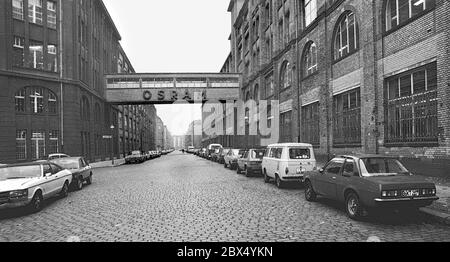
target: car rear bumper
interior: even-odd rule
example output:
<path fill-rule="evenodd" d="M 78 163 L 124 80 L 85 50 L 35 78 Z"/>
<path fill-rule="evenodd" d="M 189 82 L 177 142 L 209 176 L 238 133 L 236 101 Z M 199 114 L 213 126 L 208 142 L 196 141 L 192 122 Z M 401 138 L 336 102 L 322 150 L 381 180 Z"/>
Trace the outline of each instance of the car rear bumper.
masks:
<path fill-rule="evenodd" d="M 434 196 L 436 197 L 418 197 L 412 198 L 390 199 L 384 199 L 378 198 L 374 199 L 375 207 L 386 208 L 416 208 L 425 207 L 431 205 L 434 201 L 439 200 L 439 197 Z"/>
<path fill-rule="evenodd" d="M 303 175 L 299 175 L 297 176 L 289 176 L 281 177 L 281 180 L 284 182 L 302 182 L 304 181 L 304 177 Z"/>

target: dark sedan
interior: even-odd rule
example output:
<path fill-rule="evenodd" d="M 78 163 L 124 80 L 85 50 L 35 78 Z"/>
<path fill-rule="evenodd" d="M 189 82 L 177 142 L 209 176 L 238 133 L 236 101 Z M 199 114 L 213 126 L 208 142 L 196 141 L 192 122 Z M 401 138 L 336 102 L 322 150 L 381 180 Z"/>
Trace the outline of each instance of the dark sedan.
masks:
<path fill-rule="evenodd" d="M 86 160 L 82 157 L 71 157 L 65 158 L 57 159 L 50 161 L 72 172 L 73 176 L 71 186 L 73 188 L 76 190 L 81 190 L 85 181 L 87 185 L 93 184 L 92 183 L 93 172 L 91 167 Z"/>
<path fill-rule="evenodd" d="M 430 205 L 435 201 L 439 199 L 436 195 L 436 188 L 435 184 L 427 181 L 422 177 L 414 175 L 405 168 L 397 158 L 374 155 L 367 155 L 365 156 L 344 156 L 335 158 L 328 163 L 324 168 L 318 171 L 308 172 L 305 177 L 305 198 L 309 201 L 315 201 L 318 195 L 345 203 L 347 213 L 350 218 L 357 219 L 362 216 L 363 212 L 372 209 L 416 209 Z"/>

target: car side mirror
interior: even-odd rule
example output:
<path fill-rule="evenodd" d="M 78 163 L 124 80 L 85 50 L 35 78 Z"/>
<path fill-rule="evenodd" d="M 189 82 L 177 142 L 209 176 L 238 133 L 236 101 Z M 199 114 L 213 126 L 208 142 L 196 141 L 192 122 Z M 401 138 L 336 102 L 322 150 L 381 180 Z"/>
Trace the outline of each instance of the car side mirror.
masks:
<path fill-rule="evenodd" d="M 322 168 L 320 168 L 319 171 L 319 173 L 323 174 L 324 173 L 324 169 Z"/>
<path fill-rule="evenodd" d="M 44 177 L 47 177 L 52 176 L 52 173 L 48 173 L 44 174 Z"/>

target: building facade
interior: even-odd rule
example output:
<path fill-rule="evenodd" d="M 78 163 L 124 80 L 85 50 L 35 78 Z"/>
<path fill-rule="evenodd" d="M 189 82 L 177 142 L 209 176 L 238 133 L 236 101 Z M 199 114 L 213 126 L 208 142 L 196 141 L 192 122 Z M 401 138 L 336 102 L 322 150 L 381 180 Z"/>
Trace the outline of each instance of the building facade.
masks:
<path fill-rule="evenodd" d="M 389 154 L 403 157 L 407 163 L 422 163 L 437 166 L 436 172 L 444 176 L 450 165 L 450 133 L 449 116 L 450 104 L 448 91 L 450 72 L 449 48 L 450 26 L 450 2 L 443 0 L 386 0 L 382 1 L 330 0 L 231 0 L 228 10 L 232 15 L 231 54 L 227 59 L 222 71 L 243 73 L 241 100 L 278 100 L 280 104 L 280 142 L 308 142 L 315 146 L 317 154 L 326 158 L 343 153 L 372 153 Z M 248 146 L 258 146 L 259 141 L 248 138 L 253 143 Z"/>
<path fill-rule="evenodd" d="M 104 75 L 124 72 L 134 72 L 120 44 L 121 37 L 102 1 L 20 0 L 6 0 L 0 2 L 0 85 L 2 89 L 0 93 L 0 162 L 10 163 L 44 158 L 51 153 L 62 152 L 72 155 L 81 155 L 92 161 L 109 159 L 112 151 L 114 157 L 119 157 L 127 149 L 139 149 L 144 144 L 150 149 L 152 145 L 150 121 L 154 123 L 153 108 L 144 109 L 136 106 L 121 108 L 107 104 L 104 99 L 105 87 Z M 125 117 L 119 122 L 119 113 L 129 117 L 130 122 L 124 121 Z M 130 129 L 124 128 L 124 122 L 132 123 Z"/>
<path fill-rule="evenodd" d="M 202 147 L 202 142 L 203 138 L 202 133 L 202 120 L 194 120 L 189 126 L 187 131 L 185 135 L 185 148 L 187 148 L 191 146 L 193 146 L 197 149 Z"/>

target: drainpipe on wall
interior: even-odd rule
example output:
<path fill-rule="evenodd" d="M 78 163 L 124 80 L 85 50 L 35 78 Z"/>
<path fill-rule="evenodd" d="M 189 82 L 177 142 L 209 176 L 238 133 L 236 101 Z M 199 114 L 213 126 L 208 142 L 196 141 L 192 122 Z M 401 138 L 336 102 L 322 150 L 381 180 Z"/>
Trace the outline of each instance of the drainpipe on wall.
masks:
<path fill-rule="evenodd" d="M 300 55 L 300 49 L 298 41 L 298 33 L 301 13 L 300 8 L 298 5 L 299 1 L 294 1 L 295 5 L 295 10 L 297 10 L 296 29 L 296 58 L 296 62 L 297 74 L 296 74 L 298 86 L 297 89 L 297 116 L 298 138 L 298 142 L 302 142 L 301 139 L 301 107 L 300 96 L 301 92 L 299 91 L 302 89 L 301 80 L 301 76 L 300 78 L 302 68 L 300 62 L 301 64 Z"/>
<path fill-rule="evenodd" d="M 379 115 L 378 108 L 379 110 L 378 102 L 379 104 L 378 79 L 378 67 L 377 56 L 378 52 L 377 41 L 377 19 L 376 0 L 372 0 L 373 27 L 372 28 L 373 32 L 373 36 L 374 68 L 374 97 L 375 95 L 374 104 L 374 116 L 375 126 L 374 130 L 375 142 L 375 154 L 379 154 L 379 139 L 380 135 L 379 128 Z"/>
<path fill-rule="evenodd" d="M 332 70 L 332 66 L 330 60 L 332 60 L 332 52 L 329 56 L 327 52 L 330 52 L 331 48 L 329 48 L 328 43 L 328 17 L 326 13 L 325 15 L 324 21 L 325 25 L 325 56 L 327 60 L 328 58 L 327 62 L 330 62 L 329 67 L 330 68 L 325 70 L 326 77 L 325 75 L 326 102 L 326 121 L 327 143 L 327 160 L 331 160 L 331 144 L 330 146 L 331 141 L 330 137 L 331 125 L 330 120 L 331 122 L 330 115 L 330 102 L 334 101 L 330 100 L 330 94 L 329 85 L 330 75 L 328 70 Z M 328 5 L 326 1 L 325 4 L 325 10 L 328 10 Z M 331 38 L 333 35 L 333 33 L 331 33 Z"/>
<path fill-rule="evenodd" d="M 60 96 L 60 116 L 61 144 L 61 151 L 64 152 L 64 102 L 63 85 L 62 81 L 63 77 L 63 37 L 62 35 L 63 31 L 62 20 L 63 14 L 62 1 L 59 1 L 59 55 L 59 68 Z"/>

